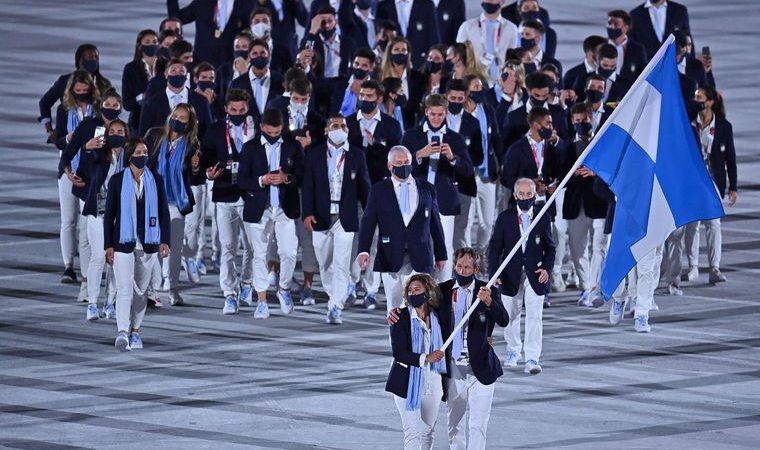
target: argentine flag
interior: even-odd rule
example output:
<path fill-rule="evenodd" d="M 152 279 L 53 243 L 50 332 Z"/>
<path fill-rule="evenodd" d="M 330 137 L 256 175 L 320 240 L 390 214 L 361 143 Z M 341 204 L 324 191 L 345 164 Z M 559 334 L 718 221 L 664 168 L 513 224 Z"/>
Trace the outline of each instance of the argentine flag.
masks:
<path fill-rule="evenodd" d="M 681 91 L 677 67 L 674 39 L 672 34 L 666 41 L 597 134 L 583 163 L 608 184 L 616 196 L 617 202 L 609 249 L 601 279 L 601 285 L 605 298 L 610 298 L 615 289 L 637 262 L 664 242 L 672 231 L 690 222 L 718 218 L 724 215 L 723 207 L 715 186 L 706 169 L 688 119 Z"/>

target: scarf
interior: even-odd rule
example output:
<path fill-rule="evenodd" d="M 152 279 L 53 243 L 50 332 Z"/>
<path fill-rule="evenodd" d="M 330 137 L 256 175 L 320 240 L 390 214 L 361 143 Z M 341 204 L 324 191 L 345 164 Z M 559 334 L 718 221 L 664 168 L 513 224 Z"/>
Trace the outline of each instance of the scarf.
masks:
<path fill-rule="evenodd" d="M 489 178 L 488 167 L 488 151 L 489 143 L 488 122 L 483 105 L 477 104 L 474 116 L 478 119 L 480 126 L 482 145 L 482 149 L 484 157 L 483 159 L 483 163 L 477 168 L 484 177 Z"/>
<path fill-rule="evenodd" d="M 167 137 L 162 144 L 160 149 L 158 165 L 158 171 L 164 181 L 167 195 L 167 202 L 176 205 L 180 211 L 185 210 L 189 207 L 189 201 L 184 182 L 183 175 L 183 168 L 186 150 L 186 141 L 185 137 L 181 137 L 178 141 L 177 145 L 171 153 L 167 162 L 167 155 L 169 144 L 169 140 Z"/>
<path fill-rule="evenodd" d="M 416 411 L 420 409 L 421 405 L 421 397 L 424 389 L 425 393 L 429 393 L 429 387 L 427 383 L 423 383 L 424 371 L 434 370 L 436 373 L 443 374 L 447 372 L 445 358 L 443 358 L 437 362 L 430 364 L 430 368 L 426 368 L 410 365 L 410 376 L 406 401 L 406 411 Z M 419 320 L 415 320 L 418 316 L 415 308 L 409 306 L 408 309 L 410 314 L 412 335 L 412 352 L 422 354 L 430 351 L 424 348 L 424 333 Z M 431 323 L 431 340 L 432 348 L 437 349 L 441 348 L 443 343 L 440 326 L 436 312 L 431 310 L 429 315 Z"/>
<path fill-rule="evenodd" d="M 137 237 L 137 200 L 135 192 L 135 181 L 130 169 L 123 173 L 121 190 L 120 229 L 119 244 L 136 242 Z M 160 229 L 158 221 L 158 197 L 156 183 L 151 171 L 146 167 L 141 176 L 143 183 L 143 195 L 145 199 L 144 229 L 145 231 L 144 244 L 160 244 Z"/>
<path fill-rule="evenodd" d="M 79 116 L 77 112 L 77 106 L 68 110 L 67 115 L 67 133 L 73 133 L 80 123 Z M 71 162 L 71 167 L 73 172 L 76 173 L 80 163 L 81 155 L 81 149 L 80 147 Z M 88 109 L 83 115 L 83 117 L 88 117 L 92 115 L 92 105 L 88 105 Z"/>

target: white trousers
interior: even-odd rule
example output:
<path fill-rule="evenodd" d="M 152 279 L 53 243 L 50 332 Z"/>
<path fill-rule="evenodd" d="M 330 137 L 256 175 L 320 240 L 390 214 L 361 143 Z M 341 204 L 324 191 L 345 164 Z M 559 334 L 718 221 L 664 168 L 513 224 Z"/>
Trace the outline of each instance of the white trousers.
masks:
<path fill-rule="evenodd" d="M 459 193 L 458 194 L 461 206 L 461 210 L 460 214 L 455 216 L 452 241 L 452 245 L 453 249 L 457 249 L 471 246 L 471 238 L 472 228 L 471 224 L 473 220 L 476 203 L 475 198 Z"/>
<path fill-rule="evenodd" d="M 440 219 L 443 231 L 447 258 L 444 268 L 434 276 L 436 277 L 438 282 L 443 282 L 452 278 L 454 264 L 453 263 L 453 257 L 454 249 L 453 245 L 454 225 L 456 216 L 452 216 L 440 215 Z"/>
<path fill-rule="evenodd" d="M 118 331 L 128 332 L 132 329 L 139 329 L 145 314 L 147 304 L 146 293 L 151 277 L 154 265 L 157 264 L 157 253 L 148 254 L 141 250 L 136 250 L 131 253 L 114 252 L 114 273 L 116 281 L 116 315 Z"/>
<path fill-rule="evenodd" d="M 268 274 L 267 259 L 267 247 L 274 236 L 278 242 L 277 252 L 280 260 L 280 270 L 279 285 L 280 289 L 287 290 L 295 268 L 297 251 L 297 239 L 294 220 L 287 217 L 281 208 L 268 207 L 264 212 L 261 219 L 258 223 L 245 223 L 245 230 L 253 249 L 253 263 L 254 285 L 257 292 L 266 292 L 269 285 L 267 279 Z"/>
<path fill-rule="evenodd" d="M 557 213 L 554 221 L 552 225 L 552 230 L 556 245 L 556 250 L 554 266 L 552 269 L 553 274 L 553 278 L 558 276 L 561 277 L 563 263 L 567 252 L 566 249 L 568 242 L 568 221 L 563 216 L 563 206 L 566 189 L 564 187 L 562 190 L 555 192 L 554 196 L 556 197 L 555 204 Z"/>
<path fill-rule="evenodd" d="M 643 315 L 647 316 L 652 307 L 654 296 L 654 292 L 657 287 L 659 279 L 660 266 L 663 255 L 663 246 L 661 245 L 638 261 L 635 268 L 636 272 L 636 291 L 635 314 L 637 316 Z"/>
<path fill-rule="evenodd" d="M 242 267 L 240 279 L 243 283 L 252 284 L 253 280 L 253 250 L 244 226 L 242 217 L 243 207 L 242 201 L 238 203 L 215 203 L 217 227 L 219 232 L 220 248 L 220 264 L 219 268 L 220 274 L 219 280 L 221 289 L 225 297 L 232 295 L 237 297 L 239 288 L 236 265 L 237 250 L 239 246 L 241 237 L 243 249 L 242 258 Z"/>
<path fill-rule="evenodd" d="M 182 256 L 185 258 L 196 258 L 201 247 L 202 237 L 202 229 L 205 218 L 206 202 L 206 186 L 205 185 L 191 186 L 191 190 L 195 200 L 195 204 L 192 211 L 185 216 L 184 231 L 184 244 L 182 250 Z"/>
<path fill-rule="evenodd" d="M 80 271 L 85 278 L 87 276 L 89 264 L 91 258 L 92 250 L 88 237 L 87 226 L 87 217 L 80 214 L 78 214 L 77 222 L 78 232 L 78 249 L 80 260 Z M 84 208 L 84 201 L 79 200 L 79 211 L 81 212 Z"/>
<path fill-rule="evenodd" d="M 485 450 L 487 430 L 489 421 L 495 384 L 485 385 L 478 381 L 469 365 L 457 365 L 453 360 L 449 363 L 453 372 L 448 384 L 446 407 L 447 411 L 449 444 L 451 450 Z M 469 410 L 469 416 L 465 422 L 465 416 Z"/>
<path fill-rule="evenodd" d="M 406 411 L 406 399 L 393 394 L 394 401 L 401 417 L 404 439 L 404 450 L 428 450 L 432 448 L 434 431 L 442 396 L 442 378 L 438 373 L 430 372 L 430 394 L 421 394 L 421 406 L 419 411 Z"/>
<path fill-rule="evenodd" d="M 377 295 L 381 282 L 381 274 L 374 271 L 374 265 L 377 253 L 377 229 L 375 231 L 370 249 L 368 263 L 363 274 L 355 259 L 355 257 L 351 265 L 351 282 L 356 284 L 362 281 L 368 295 Z M 354 239 L 352 251 L 352 255 L 358 255 L 358 233 L 354 233 Z"/>
<path fill-rule="evenodd" d="M 685 225 L 684 243 L 688 258 L 689 266 L 698 267 L 700 232 L 700 224 L 704 225 L 706 232 L 706 241 L 709 264 L 710 268 L 719 268 L 722 254 L 722 238 L 720 217 L 716 219 L 693 222 Z"/>
<path fill-rule="evenodd" d="M 393 309 L 402 305 L 402 293 L 403 287 L 409 277 L 413 274 L 417 273 L 412 268 L 408 255 L 405 255 L 402 266 L 399 271 L 394 273 L 390 272 L 384 272 L 381 274 L 386 300 L 387 311 L 389 312 Z"/>
<path fill-rule="evenodd" d="M 496 193 L 497 183 L 493 182 L 483 182 L 480 177 L 476 175 L 477 196 L 470 208 L 470 223 L 475 225 L 474 236 L 472 244 L 482 255 L 486 254 L 496 218 Z M 477 223 L 472 220 L 473 216 L 477 216 Z"/>
<path fill-rule="evenodd" d="M 170 215 L 170 246 L 171 250 L 168 259 L 163 259 L 164 274 L 168 276 L 170 289 L 174 289 L 178 288 L 179 278 L 184 250 L 184 237 L 186 217 L 182 215 L 176 206 L 170 204 L 168 207 Z"/>
<path fill-rule="evenodd" d="M 80 214 L 81 210 L 80 201 L 77 197 L 72 194 L 72 184 L 68 177 L 64 174 L 58 180 L 59 203 L 61 220 L 60 235 L 60 241 L 62 258 L 65 266 L 72 266 L 77 249 L 78 244 L 79 246 L 81 272 L 86 274 L 86 269 L 85 260 L 89 259 L 86 232 L 86 219 Z"/>
<path fill-rule="evenodd" d="M 88 293 L 88 300 L 90 304 L 97 304 L 100 294 L 102 274 L 105 267 L 104 232 L 103 216 L 86 216 L 87 225 L 86 230 L 91 250 L 91 254 L 87 269 L 87 275 L 88 283 L 87 287 Z M 106 286 L 111 289 L 115 289 L 115 279 L 112 270 L 106 270 Z"/>
<path fill-rule="evenodd" d="M 526 360 L 532 360 L 539 361 L 542 349 L 542 335 L 543 331 L 542 318 L 544 296 L 536 294 L 528 281 L 527 277 L 523 276 L 524 280 L 517 294 L 513 298 L 502 294 L 502 301 L 508 313 L 509 323 L 504 329 L 504 335 L 507 346 L 507 351 L 519 353 L 524 350 Z M 523 307 L 523 297 L 525 306 L 525 340 L 521 342 L 521 314 Z"/>
<path fill-rule="evenodd" d="M 580 281 L 580 289 L 585 291 L 598 286 L 602 266 L 606 256 L 608 235 L 603 234 L 605 219 L 592 219 L 586 216 L 582 208 L 578 217 L 567 221 L 571 257 Z M 590 232 L 592 236 L 592 255 L 589 262 L 588 248 Z"/>
<path fill-rule="evenodd" d="M 350 271 L 353 253 L 352 252 L 355 232 L 345 232 L 339 219 L 327 231 L 312 231 L 313 244 L 320 271 L 320 276 L 322 284 L 329 297 L 328 309 L 335 307 L 343 309 L 347 295 L 347 290 L 350 280 Z"/>

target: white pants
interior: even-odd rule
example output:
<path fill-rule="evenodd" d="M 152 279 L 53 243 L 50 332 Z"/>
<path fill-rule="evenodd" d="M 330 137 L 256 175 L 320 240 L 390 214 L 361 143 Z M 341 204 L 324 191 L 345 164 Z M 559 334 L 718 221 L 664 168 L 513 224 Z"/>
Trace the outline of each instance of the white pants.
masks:
<path fill-rule="evenodd" d="M 100 295 L 100 287 L 102 275 L 105 265 L 104 234 L 103 216 L 86 216 L 87 224 L 86 228 L 88 239 L 91 249 L 91 254 L 87 270 L 87 275 L 88 283 L 87 287 L 88 293 L 88 300 L 90 304 L 96 304 Z M 115 281 L 112 270 L 106 271 L 106 285 L 114 289 Z"/>
<path fill-rule="evenodd" d="M 59 201 L 61 221 L 60 234 L 60 243 L 63 262 L 65 266 L 73 266 L 77 243 L 79 240 L 80 263 L 83 273 L 86 270 L 83 261 L 88 255 L 83 254 L 82 241 L 87 242 L 86 235 L 86 220 L 80 213 L 80 200 L 72 194 L 72 184 L 68 177 L 64 174 L 58 180 Z M 77 226 L 79 229 L 77 233 Z"/>
<path fill-rule="evenodd" d="M 568 221 L 563 216 L 563 206 L 566 189 L 565 188 L 554 193 L 556 210 L 556 215 L 552 227 L 553 236 L 556 246 L 556 250 L 554 266 L 552 269 L 553 274 L 553 278 L 561 277 L 563 264 L 566 254 L 566 249 L 568 242 Z"/>
<path fill-rule="evenodd" d="M 440 219 L 443 231 L 447 257 L 446 263 L 443 269 L 436 274 L 437 281 L 442 282 L 451 279 L 454 265 L 453 262 L 453 254 L 454 252 L 453 243 L 454 225 L 456 216 L 452 216 L 440 215 Z"/>
<path fill-rule="evenodd" d="M 383 285 L 386 298 L 387 311 L 389 312 L 393 309 L 402 305 L 402 292 L 404 285 L 409 277 L 416 273 L 412 268 L 408 255 L 405 255 L 402 266 L 399 271 L 394 273 L 388 272 L 383 272 L 381 275 Z"/>
<path fill-rule="evenodd" d="M 195 200 L 195 204 L 192 211 L 185 216 L 184 232 L 185 240 L 181 255 L 185 258 L 196 258 L 201 247 L 202 239 L 203 226 L 205 218 L 206 202 L 206 186 L 205 185 L 191 186 L 191 190 Z"/>
<path fill-rule="evenodd" d="M 504 335 L 507 346 L 507 351 L 519 353 L 524 349 L 526 361 L 530 360 L 539 361 L 542 349 L 542 335 L 543 331 L 542 318 L 544 295 L 537 295 L 524 275 L 522 285 L 515 297 L 502 295 L 502 301 L 508 313 L 509 323 L 504 329 Z M 521 342 L 521 314 L 523 306 L 523 296 L 525 305 L 525 341 Z"/>
<path fill-rule="evenodd" d="M 298 242 L 301 249 L 301 268 L 304 273 L 315 273 L 319 271 L 319 265 L 315 253 L 313 242 L 312 232 L 306 229 L 301 219 L 295 221 L 296 232 L 298 237 Z"/>
<path fill-rule="evenodd" d="M 242 200 L 238 203 L 216 203 L 216 209 L 217 227 L 219 231 L 220 249 L 220 276 L 219 280 L 221 288 L 225 297 L 232 295 L 237 297 L 239 284 L 237 279 L 236 260 L 237 251 L 242 233 L 243 244 L 242 265 L 240 281 L 252 285 L 253 277 L 253 250 L 244 226 L 242 217 L 243 207 Z"/>
<path fill-rule="evenodd" d="M 170 289 L 178 289 L 179 277 L 182 261 L 184 242 L 184 237 L 186 217 L 182 215 L 176 206 L 170 204 L 168 207 L 170 215 L 170 246 L 171 250 L 168 259 L 163 259 L 164 274 L 168 276 Z"/>
<path fill-rule="evenodd" d="M 278 253 L 280 261 L 280 268 L 279 287 L 283 290 L 287 290 L 295 268 L 297 251 L 297 239 L 294 220 L 287 217 L 281 208 L 268 207 L 264 212 L 261 219 L 258 223 L 245 223 L 245 230 L 253 249 L 253 263 L 254 285 L 257 292 L 266 292 L 269 285 L 267 279 L 268 274 L 267 259 L 267 247 L 274 236 L 278 242 Z"/>
<path fill-rule="evenodd" d="M 473 223 L 472 216 L 477 215 L 477 221 L 475 225 L 475 229 L 473 245 L 482 255 L 486 254 L 496 218 L 496 193 L 497 183 L 493 182 L 483 182 L 480 177 L 476 175 L 477 196 L 470 208 L 470 223 Z"/>
<path fill-rule="evenodd" d="M 606 256 L 608 235 L 603 234 L 605 219 L 592 219 L 587 217 L 582 208 L 577 219 L 568 220 L 567 230 L 568 229 L 571 257 L 580 281 L 580 289 L 585 291 L 598 286 L 602 266 Z M 590 262 L 588 254 L 589 231 L 592 235 L 592 254 Z"/>
<path fill-rule="evenodd" d="M 90 243 L 88 238 L 87 223 L 87 217 L 80 214 L 78 214 L 77 222 L 78 232 L 78 249 L 80 260 L 80 271 L 85 278 L 88 273 L 88 269 L 91 256 L 92 253 Z M 82 211 L 84 208 L 84 201 L 79 200 L 79 207 L 78 211 Z"/>
<path fill-rule="evenodd" d="M 661 245 L 638 261 L 635 268 L 636 272 L 636 291 L 635 316 L 643 315 L 648 317 L 648 312 L 652 307 L 654 296 L 654 292 L 658 284 L 660 267 L 663 253 L 663 246 Z"/>
<path fill-rule="evenodd" d="M 706 231 L 706 241 L 709 264 L 710 268 L 719 268 L 722 254 L 722 238 L 720 217 L 716 219 L 693 222 L 685 225 L 684 242 L 688 258 L 689 266 L 698 267 L 700 231 L 700 224 L 704 224 Z"/>
<path fill-rule="evenodd" d="M 473 450 L 480 449 L 485 450 L 486 444 L 487 427 L 489 421 L 495 384 L 485 385 L 478 381 L 469 365 L 458 365 L 451 360 L 452 375 L 448 383 L 446 407 L 447 411 L 449 444 L 451 450 Z M 469 418 L 465 423 L 465 415 L 469 410 Z"/>
<path fill-rule="evenodd" d="M 452 240 L 452 248 L 457 249 L 471 246 L 471 236 L 472 228 L 471 224 L 473 220 L 474 211 L 476 207 L 476 203 L 475 198 L 459 193 L 458 194 L 461 206 L 461 211 L 459 215 L 455 216 Z"/>
<path fill-rule="evenodd" d="M 404 450 L 428 450 L 432 448 L 434 430 L 442 397 L 442 379 L 440 375 L 434 372 L 430 372 L 430 394 L 421 394 L 421 406 L 419 411 L 406 411 L 406 399 L 393 394 L 394 401 L 401 417 L 402 425 L 404 436 Z"/>
<path fill-rule="evenodd" d="M 329 297 L 328 309 L 335 307 L 343 309 L 347 295 L 347 290 L 350 279 L 350 270 L 352 258 L 352 250 L 355 232 L 345 232 L 339 219 L 327 231 L 313 231 L 312 236 L 313 244 L 320 271 L 320 276 L 322 284 Z"/>
<path fill-rule="evenodd" d="M 148 254 L 141 250 L 136 250 L 132 253 L 114 252 L 114 273 L 116 281 L 116 308 L 117 330 L 126 332 L 132 329 L 139 329 L 145 314 L 147 304 L 146 291 L 150 281 L 154 265 L 157 264 L 157 253 Z"/>
<path fill-rule="evenodd" d="M 351 265 L 351 280 L 355 285 L 361 280 L 363 282 L 367 295 L 377 295 L 381 282 L 381 274 L 374 271 L 374 265 L 377 252 L 377 229 L 375 231 L 370 249 L 368 263 L 363 274 L 355 258 Z M 354 239 L 352 251 L 352 255 L 358 255 L 358 233 L 354 233 Z"/>

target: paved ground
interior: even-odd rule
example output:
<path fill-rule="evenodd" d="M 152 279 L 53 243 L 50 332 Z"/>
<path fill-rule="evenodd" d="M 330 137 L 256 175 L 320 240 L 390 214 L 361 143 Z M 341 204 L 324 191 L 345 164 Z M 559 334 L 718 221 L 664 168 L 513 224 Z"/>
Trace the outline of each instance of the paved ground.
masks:
<path fill-rule="evenodd" d="M 237 317 L 222 317 L 216 276 L 205 277 L 201 286 L 185 292 L 187 306 L 150 312 L 144 325 L 145 351 L 120 354 L 113 350 L 114 322 L 84 323 L 84 308 L 73 302 L 78 288 L 57 283 L 60 272 L 57 195 L 54 178 L 58 152 L 43 144 L 41 129 L 34 121 L 38 97 L 60 73 L 70 70 L 73 50 L 83 40 L 99 44 L 106 75 L 119 84 L 123 64 L 130 58 L 136 30 L 158 26 L 163 2 L 40 1 L 21 3 L 0 0 L 0 68 L 2 176 L 0 195 L 0 447 L 25 449 L 152 448 L 396 449 L 402 445 L 398 414 L 383 387 L 390 359 L 382 311 L 353 310 L 345 314 L 345 324 L 337 329 L 321 324 L 325 305 L 298 309 L 293 316 L 254 323 L 249 310 Z M 635 335 L 630 322 L 613 329 L 606 324 L 606 312 L 576 308 L 574 292 L 559 296 L 545 316 L 544 373 L 534 378 L 512 371 L 498 381 L 488 437 L 490 448 L 659 449 L 755 449 L 760 432 L 760 307 L 754 286 L 760 271 L 760 185 L 753 177 L 760 168 L 756 140 L 749 138 L 757 123 L 751 105 L 757 105 L 757 37 L 753 21 L 760 18 L 759 4 L 752 0 L 715 1 L 688 1 L 697 46 L 710 45 L 715 56 L 716 75 L 734 125 L 740 165 L 740 202 L 728 211 L 724 229 L 724 270 L 730 281 L 719 287 L 708 286 L 705 274 L 685 288 L 685 297 L 656 296 L 661 311 L 653 313 L 653 334 Z M 580 42 L 587 33 L 603 31 L 604 12 L 595 11 L 598 2 L 546 1 L 561 40 L 559 55 L 568 68 L 581 58 Z M 441 415 L 434 448 L 445 448 L 445 417 Z M 633 7 L 634 1 L 604 1 L 604 7 Z M 498 351 L 503 354 L 503 340 L 497 332 Z"/>

